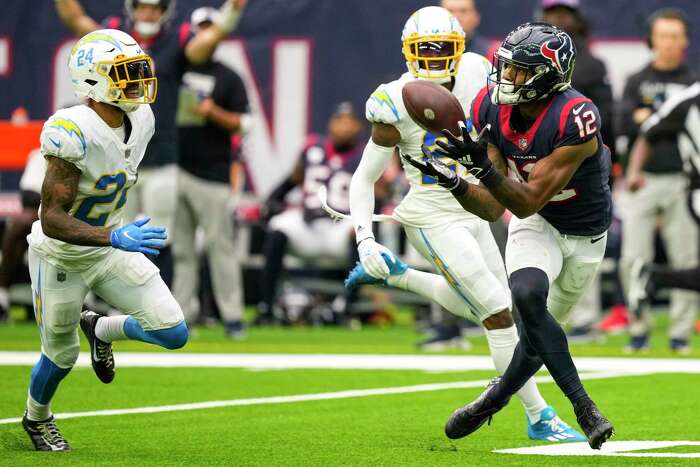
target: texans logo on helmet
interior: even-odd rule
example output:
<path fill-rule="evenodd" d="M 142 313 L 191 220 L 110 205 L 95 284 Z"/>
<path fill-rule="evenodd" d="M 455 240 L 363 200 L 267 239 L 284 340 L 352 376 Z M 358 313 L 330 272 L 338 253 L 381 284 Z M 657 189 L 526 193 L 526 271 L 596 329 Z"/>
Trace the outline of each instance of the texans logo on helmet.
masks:
<path fill-rule="evenodd" d="M 558 47 L 554 48 L 549 47 L 551 43 L 556 42 L 556 40 L 551 40 L 545 43 L 540 46 L 540 53 L 546 58 L 550 60 L 555 69 L 557 69 L 560 73 L 564 73 L 568 70 L 573 53 L 568 36 L 558 35 L 559 43 Z"/>

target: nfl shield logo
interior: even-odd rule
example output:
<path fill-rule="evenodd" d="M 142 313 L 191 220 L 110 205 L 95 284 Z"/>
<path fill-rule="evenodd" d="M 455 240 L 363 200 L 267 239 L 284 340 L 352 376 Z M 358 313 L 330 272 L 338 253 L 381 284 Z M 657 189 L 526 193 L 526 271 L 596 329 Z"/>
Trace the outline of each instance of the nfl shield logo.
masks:
<path fill-rule="evenodd" d="M 524 138 L 520 138 L 518 144 L 520 149 L 523 150 L 528 147 L 528 143 L 527 139 L 523 137 Z"/>

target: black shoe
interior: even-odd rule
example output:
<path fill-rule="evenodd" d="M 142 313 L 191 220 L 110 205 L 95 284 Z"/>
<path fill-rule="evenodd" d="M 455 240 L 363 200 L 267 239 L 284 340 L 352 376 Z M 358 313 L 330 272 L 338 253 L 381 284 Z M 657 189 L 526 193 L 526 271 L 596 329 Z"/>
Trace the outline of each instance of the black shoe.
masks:
<path fill-rule="evenodd" d="M 487 386 L 484 392 L 473 402 L 455 410 L 448 420 L 445 426 L 445 433 L 448 438 L 453 439 L 458 439 L 466 436 L 475 431 L 488 421 L 490 425 L 491 417 L 508 404 L 510 397 L 503 400 L 494 400 L 491 396 L 494 387 L 499 383 L 501 378 L 497 377 L 492 380 Z"/>
<path fill-rule="evenodd" d="M 101 381 L 106 384 L 111 383 L 115 376 L 115 367 L 111 343 L 106 343 L 97 338 L 95 334 L 95 328 L 98 320 L 103 317 L 94 312 L 86 310 L 81 313 L 80 326 L 89 343 L 91 352 L 91 361 L 94 372 Z"/>
<path fill-rule="evenodd" d="M 593 401 L 587 398 L 574 403 L 574 411 L 577 417 L 577 421 L 587 438 L 589 444 L 592 449 L 600 449 L 603 443 L 614 434 L 614 428 L 607 418 L 602 415 Z"/>
<path fill-rule="evenodd" d="M 34 446 L 37 451 L 70 451 L 71 449 L 66 440 L 64 439 L 55 423 L 53 416 L 43 421 L 33 421 L 28 419 L 26 412 L 22 420 L 22 426 L 29 436 Z"/>
<path fill-rule="evenodd" d="M 626 353 L 641 353 L 648 352 L 650 347 L 649 344 L 649 334 L 641 334 L 643 335 L 631 336 L 628 345 L 622 350 Z"/>
<path fill-rule="evenodd" d="M 243 339 L 246 335 L 245 331 L 245 327 L 242 321 L 230 321 L 225 324 L 225 334 L 227 338 L 237 340 Z"/>
<path fill-rule="evenodd" d="M 684 355 L 689 354 L 692 350 L 687 339 L 675 338 L 670 339 L 670 350 L 675 353 Z"/>

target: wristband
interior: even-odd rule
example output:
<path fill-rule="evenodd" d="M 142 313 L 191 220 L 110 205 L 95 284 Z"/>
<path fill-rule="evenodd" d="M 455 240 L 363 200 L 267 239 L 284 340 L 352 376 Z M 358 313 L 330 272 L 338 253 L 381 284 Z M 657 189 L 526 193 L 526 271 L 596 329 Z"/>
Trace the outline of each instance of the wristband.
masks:
<path fill-rule="evenodd" d="M 458 182 L 453 188 L 449 190 L 455 197 L 459 197 L 463 196 L 468 192 L 469 188 L 469 183 L 465 180 L 460 177 L 458 177 Z"/>
<path fill-rule="evenodd" d="M 503 182 L 504 178 L 502 174 L 492 165 L 491 165 L 483 175 L 479 178 L 480 182 L 484 184 L 488 188 L 494 188 L 498 186 Z"/>

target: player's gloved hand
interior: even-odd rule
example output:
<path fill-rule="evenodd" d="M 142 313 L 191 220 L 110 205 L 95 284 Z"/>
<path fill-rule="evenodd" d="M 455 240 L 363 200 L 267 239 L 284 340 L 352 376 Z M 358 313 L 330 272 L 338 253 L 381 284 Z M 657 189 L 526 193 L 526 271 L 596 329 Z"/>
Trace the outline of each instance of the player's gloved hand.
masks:
<path fill-rule="evenodd" d="M 421 149 L 425 157 L 422 159 L 415 159 L 405 154 L 401 154 L 401 157 L 408 163 L 426 175 L 433 177 L 437 180 L 438 185 L 456 194 L 464 194 L 468 186 L 467 182 L 457 175 L 457 173 L 441 161 L 435 158 L 426 145 L 422 145 Z"/>
<path fill-rule="evenodd" d="M 495 169 L 487 154 L 487 144 L 481 141 L 484 133 L 490 129 L 490 125 L 486 125 L 478 136 L 477 141 L 472 140 L 469 132 L 463 122 L 459 122 L 461 130 L 461 138 L 452 134 L 449 130 L 443 129 L 442 134 L 447 138 L 448 142 L 437 140 L 436 144 L 441 148 L 434 151 L 434 154 L 443 157 L 448 157 L 456 161 L 468 169 L 468 171 L 478 179 L 482 179 L 489 176 Z"/>
<path fill-rule="evenodd" d="M 371 237 L 368 237 L 360 241 L 358 245 L 358 252 L 360 261 L 366 272 L 373 277 L 381 279 L 386 279 L 389 275 L 390 271 L 385 261 L 382 256 L 382 253 L 387 253 L 391 258 L 395 257 L 389 249 L 378 243 Z"/>
<path fill-rule="evenodd" d="M 110 237 L 111 245 L 115 248 L 132 252 L 139 252 L 151 255 L 159 255 L 158 249 L 165 247 L 165 240 L 167 237 L 164 227 L 143 227 L 150 220 L 149 216 L 135 221 L 112 231 Z"/>

